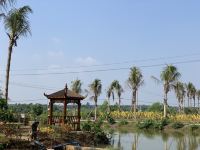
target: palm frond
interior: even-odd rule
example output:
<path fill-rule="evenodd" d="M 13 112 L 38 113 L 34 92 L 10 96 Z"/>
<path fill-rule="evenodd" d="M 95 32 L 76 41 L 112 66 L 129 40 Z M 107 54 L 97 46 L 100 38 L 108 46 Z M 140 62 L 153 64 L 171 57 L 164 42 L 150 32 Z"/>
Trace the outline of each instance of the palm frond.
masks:
<path fill-rule="evenodd" d="M 14 40 L 18 39 L 21 36 L 27 36 L 29 34 L 31 35 L 30 23 L 29 22 L 28 14 L 32 13 L 32 9 L 29 6 L 25 6 L 18 9 L 15 8 L 9 11 L 7 16 L 4 19 L 4 24 L 5 28 L 9 33 L 9 34 L 13 39 Z"/>
<path fill-rule="evenodd" d="M 156 84 L 159 84 L 163 82 L 157 78 L 158 77 L 152 76 L 151 77 L 154 81 Z"/>

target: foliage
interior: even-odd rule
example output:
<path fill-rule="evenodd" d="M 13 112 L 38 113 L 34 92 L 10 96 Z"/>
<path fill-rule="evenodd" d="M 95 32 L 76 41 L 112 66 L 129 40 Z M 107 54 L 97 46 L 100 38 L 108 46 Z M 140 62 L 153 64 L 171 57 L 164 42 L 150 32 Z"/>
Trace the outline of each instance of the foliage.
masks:
<path fill-rule="evenodd" d="M 148 129 L 153 127 L 154 125 L 154 121 L 150 119 L 146 120 L 143 120 L 145 121 L 139 122 L 137 123 L 137 127 L 140 129 Z"/>
<path fill-rule="evenodd" d="M 82 124 L 82 130 L 85 131 L 91 131 L 92 129 L 92 123 L 89 121 L 85 122 Z"/>
<path fill-rule="evenodd" d="M 160 121 L 161 120 L 156 120 L 148 119 L 137 123 L 137 127 L 140 129 L 157 129 L 162 130 L 165 126 L 169 124 L 169 121 L 167 119 L 163 119 Z"/>
<path fill-rule="evenodd" d="M 180 122 L 176 122 L 172 124 L 172 126 L 174 129 L 178 129 L 184 127 L 184 124 Z"/>
<path fill-rule="evenodd" d="M 128 124 L 128 121 L 124 120 L 122 120 L 119 122 L 119 126 L 126 125 Z"/>
<path fill-rule="evenodd" d="M 108 123 L 111 124 L 115 124 L 116 122 L 114 118 L 109 115 L 107 118 Z"/>
<path fill-rule="evenodd" d="M 43 112 L 43 108 L 41 104 L 37 104 L 32 107 L 32 111 L 34 116 L 40 116 Z"/>
<path fill-rule="evenodd" d="M 0 98 L 0 109 L 3 110 L 7 109 L 8 107 L 7 103 L 5 99 Z"/>
<path fill-rule="evenodd" d="M 99 106 L 99 111 L 102 112 L 108 113 L 107 110 L 108 105 L 108 101 L 105 100 L 101 106 Z"/>
<path fill-rule="evenodd" d="M 139 120 L 149 119 L 156 120 L 161 120 L 165 118 L 163 116 L 162 113 L 154 112 L 135 112 L 137 113 L 135 114 L 131 112 L 126 111 L 121 112 L 117 111 L 114 111 L 109 114 L 115 119 L 134 119 L 136 114 L 136 117 Z M 196 123 L 200 122 L 200 114 L 188 114 L 190 115 L 182 114 L 170 114 L 169 113 L 168 118 L 170 121 L 179 122 L 191 122 Z"/>
<path fill-rule="evenodd" d="M 82 88 L 82 84 L 81 80 L 77 79 L 71 82 L 72 83 L 71 88 L 71 90 L 79 94 L 82 92 L 81 86 Z"/>
<path fill-rule="evenodd" d="M 12 122 L 16 121 L 16 119 L 13 114 L 10 110 L 0 110 L 0 121 L 7 122 Z"/>
<path fill-rule="evenodd" d="M 148 108 L 148 111 L 153 112 L 162 112 L 163 110 L 163 104 L 162 104 L 158 102 L 154 103 Z"/>
<path fill-rule="evenodd" d="M 109 142 L 109 138 L 108 138 L 106 133 L 103 131 L 102 126 L 103 122 L 100 118 L 100 120 L 94 122 L 88 121 L 82 124 L 82 130 L 84 131 L 88 131 L 94 133 L 94 140 L 96 143 L 103 144 L 108 144 Z"/>
<path fill-rule="evenodd" d="M 196 131 L 194 130 L 200 129 L 200 125 L 194 125 L 196 124 L 190 126 L 191 131 Z"/>
<path fill-rule="evenodd" d="M 42 127 L 44 128 L 40 128 L 40 132 L 42 132 L 50 134 L 54 133 L 54 129 L 50 127 Z"/>
<path fill-rule="evenodd" d="M 198 114 L 198 109 L 194 108 L 185 108 L 184 110 L 185 114 Z"/>

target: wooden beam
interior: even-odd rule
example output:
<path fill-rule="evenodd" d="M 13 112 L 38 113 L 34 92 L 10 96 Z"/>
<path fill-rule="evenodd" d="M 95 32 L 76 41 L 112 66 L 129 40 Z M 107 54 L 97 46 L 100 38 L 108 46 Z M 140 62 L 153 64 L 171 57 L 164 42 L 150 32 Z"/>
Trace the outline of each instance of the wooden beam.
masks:
<path fill-rule="evenodd" d="M 81 104 L 79 100 L 78 105 L 78 121 L 77 128 L 78 132 L 80 129 L 80 125 L 81 113 L 80 114 L 81 110 Z"/>
<path fill-rule="evenodd" d="M 63 115 L 63 124 L 65 124 L 66 115 L 67 109 L 67 100 L 65 98 L 64 102 L 64 106 Z"/>
<path fill-rule="evenodd" d="M 49 124 L 52 125 L 53 112 L 53 103 L 51 99 L 50 102 L 50 113 Z"/>

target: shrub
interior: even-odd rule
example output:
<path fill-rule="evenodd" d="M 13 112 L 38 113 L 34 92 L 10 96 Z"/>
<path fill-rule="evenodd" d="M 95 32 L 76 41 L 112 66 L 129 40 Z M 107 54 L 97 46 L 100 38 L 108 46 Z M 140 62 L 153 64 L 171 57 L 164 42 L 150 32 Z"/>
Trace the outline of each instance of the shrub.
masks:
<path fill-rule="evenodd" d="M 200 126 L 198 125 L 191 125 L 190 127 L 191 131 L 194 131 L 200 128 Z"/>
<path fill-rule="evenodd" d="M 198 114 L 198 109 L 194 108 L 185 108 L 184 110 L 185 114 Z"/>
<path fill-rule="evenodd" d="M 121 120 L 119 123 L 120 127 L 122 125 L 127 125 L 129 123 L 125 120 Z"/>
<path fill-rule="evenodd" d="M 148 111 L 153 112 L 162 112 L 163 110 L 163 104 L 162 104 L 158 102 L 154 103 L 148 108 Z"/>
<path fill-rule="evenodd" d="M 85 131 L 91 131 L 92 127 L 91 122 L 88 121 L 88 122 L 83 123 L 82 126 L 82 130 Z"/>
<path fill-rule="evenodd" d="M 180 122 L 176 122 L 172 124 L 172 126 L 174 129 L 178 129 L 184 127 L 184 124 Z"/>
<path fill-rule="evenodd" d="M 110 116 L 107 118 L 108 123 L 111 124 L 115 124 L 116 123 L 115 119 Z"/>
<path fill-rule="evenodd" d="M 153 120 L 147 119 L 149 120 L 142 121 L 144 122 L 139 122 L 137 123 L 137 127 L 140 129 L 148 129 L 154 126 L 154 124 L 155 124 Z"/>

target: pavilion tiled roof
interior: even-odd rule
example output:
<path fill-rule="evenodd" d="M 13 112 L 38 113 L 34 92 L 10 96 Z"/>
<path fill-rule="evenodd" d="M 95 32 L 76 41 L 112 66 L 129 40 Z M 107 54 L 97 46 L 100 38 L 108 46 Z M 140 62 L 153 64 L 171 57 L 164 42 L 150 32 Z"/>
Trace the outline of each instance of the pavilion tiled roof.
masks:
<path fill-rule="evenodd" d="M 66 90 L 66 87 L 65 89 L 58 91 L 54 93 L 47 95 L 46 93 L 45 96 L 49 99 L 65 99 L 66 98 L 66 94 L 67 95 L 67 99 L 74 100 L 83 100 L 85 97 L 81 95 L 76 93 L 76 92 L 69 90 Z M 67 93 L 65 92 L 67 91 Z"/>

